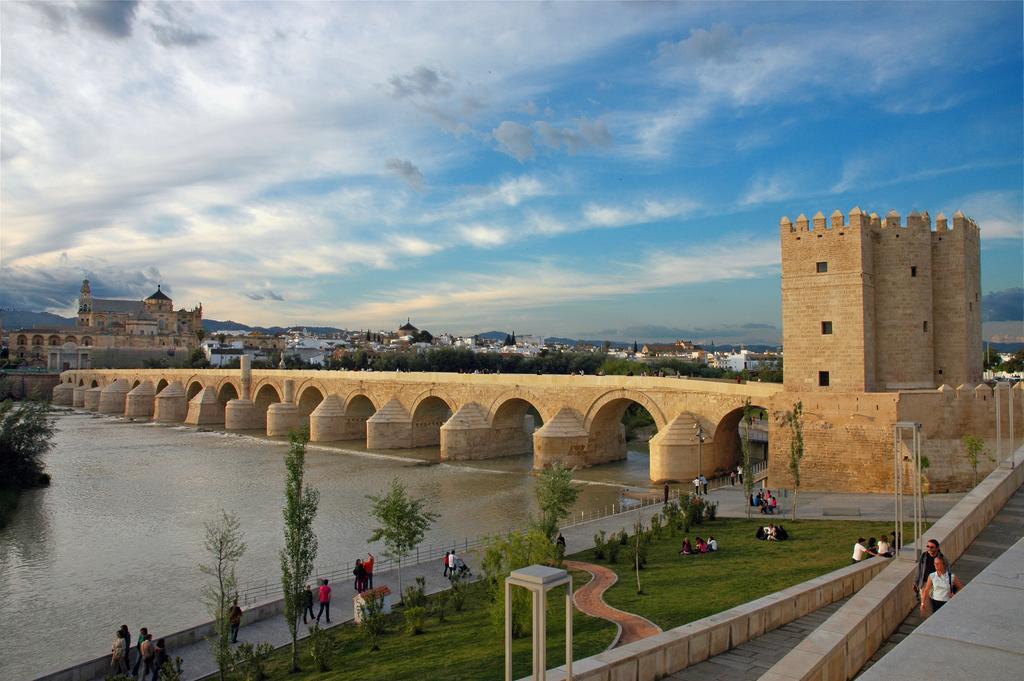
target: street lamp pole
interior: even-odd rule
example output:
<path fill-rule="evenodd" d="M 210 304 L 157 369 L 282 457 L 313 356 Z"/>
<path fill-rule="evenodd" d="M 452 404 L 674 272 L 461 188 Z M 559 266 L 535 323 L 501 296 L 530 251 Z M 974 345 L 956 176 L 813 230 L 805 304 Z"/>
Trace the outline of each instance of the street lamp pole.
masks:
<path fill-rule="evenodd" d="M 698 479 L 702 474 L 702 445 L 705 440 L 705 432 L 701 424 L 697 423 L 694 427 L 698 441 Z"/>

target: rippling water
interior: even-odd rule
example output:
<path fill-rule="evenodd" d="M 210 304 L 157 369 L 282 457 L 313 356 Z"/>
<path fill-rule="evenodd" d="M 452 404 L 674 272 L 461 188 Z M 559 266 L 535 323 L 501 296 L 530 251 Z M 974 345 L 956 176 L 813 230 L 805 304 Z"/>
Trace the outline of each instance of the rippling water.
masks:
<path fill-rule="evenodd" d="M 201 578 L 196 566 L 205 559 L 202 547 L 203 524 L 215 518 L 222 507 L 239 515 L 249 549 L 237 568 L 241 585 L 278 580 L 277 553 L 281 545 L 285 442 L 256 437 L 146 424 L 78 412 L 60 415 L 54 449 L 45 461 L 54 481 L 50 488 L 25 493 L 11 524 L 0 533 L 0 679 L 25 679 L 104 654 L 114 631 L 124 622 L 136 633 L 140 625 L 171 632 L 207 619 L 198 597 Z M 522 526 L 534 506 L 529 456 L 469 463 L 423 465 L 438 458 L 437 448 L 390 452 L 384 457 L 344 443 L 342 447 L 311 445 L 307 455 L 307 480 L 322 491 L 316 527 L 320 545 L 318 568 L 336 567 L 365 552 L 371 524 L 365 494 L 381 492 L 394 476 L 402 480 L 413 494 L 429 499 L 441 515 L 424 542 L 436 544 Z M 614 483 L 646 484 L 648 465 L 646 453 L 631 453 L 628 460 L 580 472 L 579 479 L 612 484 L 585 486 L 576 512 L 616 504 L 621 490 Z"/>

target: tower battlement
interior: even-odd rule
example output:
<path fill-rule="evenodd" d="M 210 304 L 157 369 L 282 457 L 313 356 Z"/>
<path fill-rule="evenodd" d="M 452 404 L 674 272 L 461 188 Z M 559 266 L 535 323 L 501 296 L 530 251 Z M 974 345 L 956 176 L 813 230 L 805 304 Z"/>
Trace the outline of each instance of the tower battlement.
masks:
<path fill-rule="evenodd" d="M 837 209 L 827 216 L 819 210 L 811 219 L 801 213 L 795 221 L 783 216 L 779 224 L 782 253 L 783 337 L 787 365 L 786 384 L 790 390 L 857 391 L 918 389 L 981 381 L 980 262 L 980 230 L 976 222 L 958 210 L 950 221 L 940 212 L 933 221 L 929 213 L 913 211 L 905 217 L 893 209 L 883 216 L 854 207 L 845 215 Z"/>

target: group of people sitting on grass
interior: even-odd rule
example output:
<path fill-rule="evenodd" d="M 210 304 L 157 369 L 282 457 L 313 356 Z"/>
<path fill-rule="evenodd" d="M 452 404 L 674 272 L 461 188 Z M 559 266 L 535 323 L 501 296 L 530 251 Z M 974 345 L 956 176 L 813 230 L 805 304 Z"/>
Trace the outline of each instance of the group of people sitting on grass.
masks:
<path fill-rule="evenodd" d="M 852 562 L 856 563 L 870 557 L 893 557 L 897 543 L 896 532 L 891 532 L 888 538 L 884 535 L 879 538 L 871 537 L 866 540 L 862 537 L 859 537 L 853 548 Z"/>
<path fill-rule="evenodd" d="M 759 508 L 761 514 L 769 514 L 773 515 L 777 513 L 778 507 L 778 499 L 772 494 L 770 489 L 765 489 L 757 492 L 757 495 L 751 494 L 750 499 L 750 506 Z"/>
<path fill-rule="evenodd" d="M 698 535 L 693 544 L 688 537 L 684 538 L 679 555 L 696 555 L 718 551 L 718 541 L 710 534 L 706 541 Z"/>
<path fill-rule="evenodd" d="M 769 524 L 768 526 L 758 527 L 755 537 L 760 540 L 767 541 L 783 541 L 789 538 L 788 533 L 781 524 L 777 526 L 773 524 Z"/>

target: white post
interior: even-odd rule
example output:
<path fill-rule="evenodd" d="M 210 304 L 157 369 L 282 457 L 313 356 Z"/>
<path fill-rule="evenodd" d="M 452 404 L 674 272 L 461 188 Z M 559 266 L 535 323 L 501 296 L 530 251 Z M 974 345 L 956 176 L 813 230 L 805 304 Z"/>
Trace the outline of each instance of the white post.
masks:
<path fill-rule="evenodd" d="M 505 586 L 505 681 L 512 681 L 512 618 L 511 595 L 512 586 L 510 582 L 506 581 Z"/>
<path fill-rule="evenodd" d="M 570 580 L 567 586 L 566 605 L 566 660 L 565 664 L 566 668 L 566 681 L 571 681 L 572 677 L 573 647 L 573 586 L 570 576 Z"/>
<path fill-rule="evenodd" d="M 1013 388 L 1011 385 L 1008 391 L 1008 402 L 1009 420 L 1008 424 L 1009 436 L 1009 459 L 1011 470 L 1014 466 L 1015 460 L 1014 456 L 1015 452 L 1014 427 Z"/>
<path fill-rule="evenodd" d="M 1002 459 L 1001 417 L 1000 392 L 999 388 L 1000 384 L 997 382 L 995 386 L 995 408 L 996 430 L 996 461 L 1001 463 Z"/>
<path fill-rule="evenodd" d="M 539 681 L 545 681 L 546 677 L 547 664 L 546 659 L 546 616 L 547 592 L 545 589 L 541 589 L 538 594 L 539 601 L 538 616 L 537 618 L 539 631 L 538 636 L 538 644 L 535 649 L 534 654 L 538 661 L 538 673 L 535 678 Z"/>

